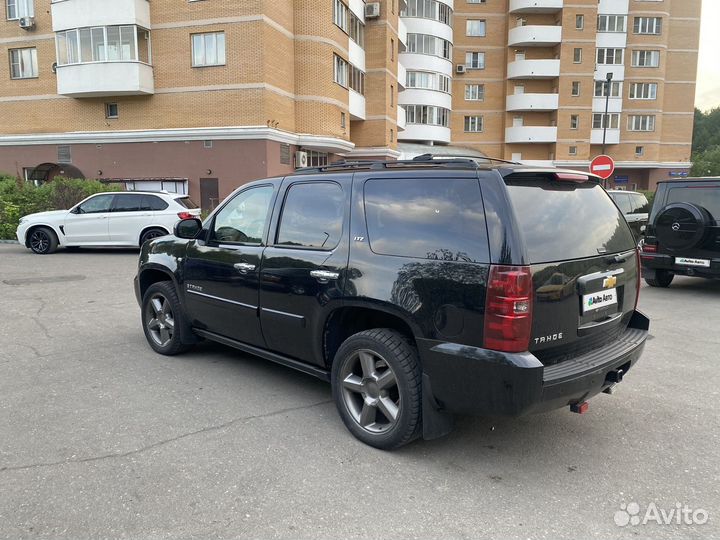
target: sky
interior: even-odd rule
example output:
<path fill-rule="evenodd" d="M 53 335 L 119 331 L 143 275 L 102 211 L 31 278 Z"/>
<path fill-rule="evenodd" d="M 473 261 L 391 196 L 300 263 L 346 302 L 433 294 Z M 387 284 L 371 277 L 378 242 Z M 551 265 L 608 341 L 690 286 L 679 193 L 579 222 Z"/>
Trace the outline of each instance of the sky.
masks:
<path fill-rule="evenodd" d="M 696 107 L 704 111 L 720 106 L 720 61 L 718 57 L 720 50 L 720 32 L 718 32 L 717 22 L 720 18 L 720 0 L 703 0 L 702 5 L 701 27 L 698 72 L 698 81 L 696 95 Z"/>

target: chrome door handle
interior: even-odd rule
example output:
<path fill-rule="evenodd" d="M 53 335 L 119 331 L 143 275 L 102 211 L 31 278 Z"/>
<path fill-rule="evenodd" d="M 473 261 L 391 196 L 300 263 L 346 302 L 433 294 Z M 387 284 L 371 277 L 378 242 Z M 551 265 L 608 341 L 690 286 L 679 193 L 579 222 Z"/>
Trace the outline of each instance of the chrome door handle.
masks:
<path fill-rule="evenodd" d="M 339 273 L 337 272 L 322 270 L 314 270 L 310 272 L 310 276 L 315 278 L 322 282 L 326 282 L 331 280 L 335 280 L 339 278 Z"/>
<path fill-rule="evenodd" d="M 256 269 L 256 265 L 248 263 L 237 263 L 233 265 L 235 269 L 239 271 L 241 273 L 247 273 Z"/>

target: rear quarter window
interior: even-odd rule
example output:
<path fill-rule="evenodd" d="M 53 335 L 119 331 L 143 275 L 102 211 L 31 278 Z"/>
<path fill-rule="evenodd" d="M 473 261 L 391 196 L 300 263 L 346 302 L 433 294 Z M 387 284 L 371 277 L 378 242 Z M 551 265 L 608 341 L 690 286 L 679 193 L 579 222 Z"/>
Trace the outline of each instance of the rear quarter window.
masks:
<path fill-rule="evenodd" d="M 369 241 L 372 251 L 378 254 L 427 259 L 472 262 L 489 262 L 489 252 L 485 219 L 479 184 L 476 178 L 406 178 L 400 179 L 369 179 L 364 186 L 364 197 Z"/>
<path fill-rule="evenodd" d="M 632 234 L 624 218 L 607 193 L 601 186 L 592 182 L 579 183 L 555 181 L 547 177 L 510 176 L 505 179 L 510 200 L 526 246 L 526 250 L 531 264 L 584 258 L 634 249 L 635 245 Z"/>

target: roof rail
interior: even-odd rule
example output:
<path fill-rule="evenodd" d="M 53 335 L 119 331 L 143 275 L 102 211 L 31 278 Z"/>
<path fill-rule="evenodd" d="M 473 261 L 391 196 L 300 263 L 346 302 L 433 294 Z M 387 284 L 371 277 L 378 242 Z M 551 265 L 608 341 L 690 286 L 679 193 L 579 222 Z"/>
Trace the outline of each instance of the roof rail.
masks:
<path fill-rule="evenodd" d="M 518 163 L 499 159 L 475 156 L 439 156 L 431 154 L 424 154 L 408 160 L 384 161 L 361 160 L 351 161 L 339 161 L 322 166 L 297 169 L 293 174 L 315 174 L 324 172 L 362 169 L 377 170 L 410 167 L 422 167 L 427 166 L 477 169 L 489 162 L 495 162 L 520 165 Z"/>

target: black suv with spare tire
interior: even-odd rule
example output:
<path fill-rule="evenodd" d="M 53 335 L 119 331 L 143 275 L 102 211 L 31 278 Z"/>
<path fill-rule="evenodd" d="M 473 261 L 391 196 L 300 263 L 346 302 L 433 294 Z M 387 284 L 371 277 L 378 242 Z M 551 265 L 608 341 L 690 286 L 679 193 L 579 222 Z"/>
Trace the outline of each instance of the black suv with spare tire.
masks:
<path fill-rule="evenodd" d="M 656 287 L 668 287 L 676 274 L 706 278 L 720 278 L 720 179 L 711 179 L 687 179 L 659 182 L 653 203 L 641 256 L 644 278 L 649 285 Z"/>
<path fill-rule="evenodd" d="M 532 168 L 502 161 L 456 158 L 436 159 L 427 154 L 411 161 L 338 163 L 246 184 L 234 192 L 205 221 L 183 220 L 175 227 L 175 237 L 158 238 L 142 246 L 135 286 L 145 334 L 152 349 L 167 356 L 185 351 L 200 339 L 210 339 L 329 381 L 339 413 L 347 428 L 361 441 L 384 450 L 398 447 L 420 436 L 433 439 L 450 431 L 455 413 L 515 416 L 569 406 L 573 412 L 585 412 L 589 398 L 603 391 L 609 393 L 641 356 L 650 321 L 636 310 L 640 279 L 638 254 L 630 227 L 595 176 L 569 171 Z"/>

